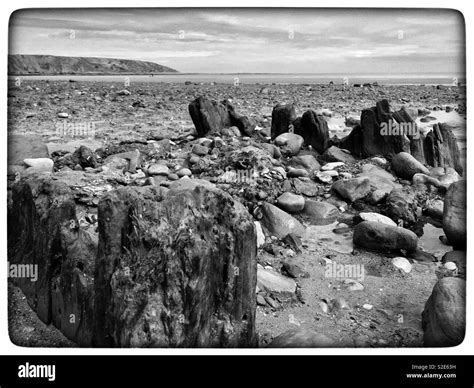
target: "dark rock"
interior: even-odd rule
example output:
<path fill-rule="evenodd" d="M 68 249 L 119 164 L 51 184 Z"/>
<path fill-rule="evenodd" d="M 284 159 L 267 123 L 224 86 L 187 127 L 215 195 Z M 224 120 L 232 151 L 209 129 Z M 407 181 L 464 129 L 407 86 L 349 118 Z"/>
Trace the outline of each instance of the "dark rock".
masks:
<path fill-rule="evenodd" d="M 301 124 L 299 128 L 295 128 L 295 133 L 302 136 L 306 145 L 310 145 L 320 154 L 324 152 L 329 146 L 329 131 L 327 123 L 323 116 L 317 115 L 313 110 L 309 110 L 304 113 L 301 119 Z"/>
<path fill-rule="evenodd" d="M 272 140 L 283 133 L 289 132 L 290 127 L 297 118 L 296 113 L 295 107 L 291 104 L 287 105 L 283 105 L 277 104 L 273 109 L 272 113 L 271 136 Z"/>
<path fill-rule="evenodd" d="M 424 332 L 424 345 L 428 347 L 449 347 L 458 345 L 464 340 L 466 325 L 466 281 L 462 279 L 453 277 L 445 277 L 438 281 L 434 287 L 431 295 L 426 303 L 425 308 L 422 314 L 422 325 Z"/>
<path fill-rule="evenodd" d="M 240 115 L 236 112 L 234 107 L 228 102 L 226 102 L 226 105 L 232 125 L 237 127 L 240 131 L 243 136 L 251 136 L 254 130 L 255 126 L 251 122 L 247 116 Z"/>
<path fill-rule="evenodd" d="M 219 133 L 224 128 L 232 126 L 229 113 L 227 107 L 223 104 L 219 102 L 209 100 L 205 97 L 201 96 L 189 104 L 189 112 L 196 129 L 198 136 L 202 137 L 212 133 Z"/>
<path fill-rule="evenodd" d="M 166 197 L 150 186 L 134 190 L 127 188 L 107 193 L 99 202 L 99 232 L 100 240 L 95 276 L 95 346 L 129 347 L 255 347 L 256 232 L 252 218 L 242 205 L 206 181 L 187 179 L 173 182 Z"/>
<path fill-rule="evenodd" d="M 319 163 L 316 158 L 312 155 L 299 155 L 291 158 L 288 164 L 288 166 L 290 166 L 294 168 L 302 168 L 308 171 L 309 172 L 313 172 L 318 171 L 321 167 Z"/>
<path fill-rule="evenodd" d="M 353 202 L 359 199 L 366 197 L 369 193 L 371 189 L 370 182 L 369 178 L 363 177 L 353 178 L 346 180 L 341 179 L 337 181 L 332 185 L 332 189 L 343 198 L 351 202 Z"/>
<path fill-rule="evenodd" d="M 37 265 L 38 271 L 38 277 L 36 281 L 26 278 L 16 279 L 18 285 L 26 296 L 28 303 L 42 321 L 48 324 L 52 322 L 51 309 L 51 284 L 53 275 L 60 269 L 63 260 L 62 239 L 62 230 L 70 226 L 75 229 L 77 225 L 74 197 L 71 191 L 66 184 L 49 179 L 40 178 L 19 182 L 12 187 L 12 208 L 8 218 L 8 257 L 11 264 L 20 264 Z"/>
<path fill-rule="evenodd" d="M 262 225 L 272 234 L 281 239 L 287 235 L 293 233 L 298 236 L 302 235 L 304 231 L 304 227 L 300 222 L 290 215 L 277 207 L 268 203 L 264 203 L 262 207 L 262 211 L 263 217 L 261 221 Z"/>
<path fill-rule="evenodd" d="M 304 271 L 301 267 L 296 264 L 288 262 L 284 262 L 282 265 L 282 272 L 286 274 L 290 277 L 297 279 L 298 278 L 309 278 L 310 274 L 306 271 Z"/>
<path fill-rule="evenodd" d="M 73 154 L 73 159 L 75 163 L 80 165 L 83 168 L 91 167 L 92 168 L 96 168 L 97 166 L 97 158 L 95 154 L 92 150 L 85 146 L 80 146 Z"/>
<path fill-rule="evenodd" d="M 354 229 L 353 241 L 356 245 L 370 250 L 382 252 L 400 250 L 413 251 L 417 248 L 418 238 L 414 232 L 400 227 L 396 227 L 376 222 L 365 221 L 358 224 Z"/>
<path fill-rule="evenodd" d="M 208 154 L 209 152 L 209 148 L 199 144 L 195 144 L 192 149 L 192 153 L 199 156 L 204 156 Z"/>
<path fill-rule="evenodd" d="M 293 179 L 293 184 L 294 192 L 298 194 L 302 194 L 308 197 L 314 197 L 318 195 L 319 190 L 319 186 L 314 182 L 306 178 L 306 180 L 297 179 Z"/>
<path fill-rule="evenodd" d="M 416 173 L 422 173 L 428 175 L 430 174 L 429 170 L 421 163 L 410 154 L 406 152 L 400 152 L 393 157 L 391 163 L 392 168 L 398 177 L 409 180 L 411 180 Z"/>
<path fill-rule="evenodd" d="M 416 205 L 415 198 L 414 194 L 410 191 L 406 190 L 398 190 L 398 189 L 391 192 L 386 199 L 386 203 L 385 212 L 389 217 L 395 220 L 402 220 L 409 223 L 414 223 L 416 220 Z"/>
<path fill-rule="evenodd" d="M 338 209 L 333 205 L 329 203 L 325 202 L 319 202 L 311 200 L 306 200 L 303 212 L 304 215 L 309 217 L 311 224 L 316 225 L 326 225 L 335 222 L 339 213 Z"/>
<path fill-rule="evenodd" d="M 300 237 L 299 237 L 293 233 L 290 233 L 283 238 L 282 241 L 289 246 L 296 252 L 299 253 L 301 252 L 302 244 Z"/>
<path fill-rule="evenodd" d="M 275 144 L 280 147 L 282 155 L 292 156 L 296 155 L 301 149 L 304 143 L 304 141 L 302 137 L 296 134 L 292 133 L 284 133 L 275 138 Z"/>
<path fill-rule="evenodd" d="M 443 213 L 443 229 L 449 242 L 455 250 L 466 250 L 467 232 L 466 216 L 467 186 L 466 180 L 461 180 L 450 185 L 445 197 Z"/>
<path fill-rule="evenodd" d="M 424 143 L 424 151 L 426 162 L 429 165 L 435 167 L 453 167 L 461 176 L 463 173 L 463 169 L 460 157 L 460 153 L 456 139 L 449 125 L 445 123 L 433 124 L 433 129 L 427 134 Z"/>
<path fill-rule="evenodd" d="M 322 158 L 323 159 L 329 162 L 343 162 L 348 164 L 352 164 L 356 162 L 355 158 L 351 155 L 346 152 L 335 146 L 332 146 L 329 148 L 323 153 Z"/>

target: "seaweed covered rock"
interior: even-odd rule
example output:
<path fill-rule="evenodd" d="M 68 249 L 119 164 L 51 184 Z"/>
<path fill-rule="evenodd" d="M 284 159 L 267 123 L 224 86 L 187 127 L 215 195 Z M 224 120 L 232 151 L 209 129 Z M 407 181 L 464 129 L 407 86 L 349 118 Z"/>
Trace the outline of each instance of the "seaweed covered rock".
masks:
<path fill-rule="evenodd" d="M 223 104 L 219 102 L 209 100 L 208 98 L 201 96 L 189 104 L 189 112 L 196 129 L 198 136 L 202 137 L 212 133 L 219 133 L 224 128 L 229 127 L 232 125 L 230 116 L 227 107 Z"/>
<path fill-rule="evenodd" d="M 423 340 L 426 347 L 446 347 L 459 345 L 464 339 L 466 324 L 466 280 L 454 277 L 444 277 L 435 284 L 431 295 L 426 303 L 422 316 L 422 325 L 424 332 Z"/>
<path fill-rule="evenodd" d="M 136 189 L 126 188 L 110 192 L 103 197 L 99 204 L 99 248 L 95 274 L 95 344 L 99 346 L 126 347 L 249 347 L 255 345 L 256 271 L 256 230 L 252 218 L 242 205 L 207 181 L 185 179 L 174 182 L 166 194 L 154 187 Z"/>

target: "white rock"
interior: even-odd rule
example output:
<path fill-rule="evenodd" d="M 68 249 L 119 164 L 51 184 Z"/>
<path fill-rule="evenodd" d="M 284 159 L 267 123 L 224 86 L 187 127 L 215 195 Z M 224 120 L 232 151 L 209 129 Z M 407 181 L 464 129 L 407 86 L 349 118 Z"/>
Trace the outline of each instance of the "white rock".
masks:
<path fill-rule="evenodd" d="M 257 265 L 257 284 L 260 289 L 270 292 L 292 294 L 294 294 L 296 290 L 296 283 L 292 278 L 285 277 L 271 269 L 264 269 L 261 265 Z"/>
<path fill-rule="evenodd" d="M 453 271 L 457 269 L 457 265 L 453 262 L 447 262 L 444 264 L 444 268 L 450 271 Z"/>
<path fill-rule="evenodd" d="M 393 226 L 397 226 L 397 224 L 391 219 L 390 218 L 378 213 L 370 212 L 361 212 L 359 215 L 362 220 L 365 221 L 371 221 Z"/>
<path fill-rule="evenodd" d="M 254 223 L 256 228 L 257 240 L 257 247 L 259 248 L 264 245 L 265 241 L 265 234 L 264 236 L 263 230 L 259 221 L 255 221 Z"/>
<path fill-rule="evenodd" d="M 68 113 L 62 112 L 60 113 L 58 113 L 58 117 L 61 118 L 67 118 L 69 117 Z"/>
<path fill-rule="evenodd" d="M 160 164 L 152 164 L 148 169 L 148 174 L 152 176 L 157 175 L 169 175 L 170 172 L 168 167 L 164 165 Z"/>
<path fill-rule="evenodd" d="M 330 162 L 321 167 L 321 170 L 324 171 L 334 170 L 334 169 L 342 166 L 346 164 L 343 162 Z"/>
<path fill-rule="evenodd" d="M 372 310 L 373 306 L 374 305 L 368 304 L 364 304 L 362 307 L 367 310 Z"/>
<path fill-rule="evenodd" d="M 48 158 L 28 158 L 23 160 L 23 161 L 29 168 L 26 170 L 29 172 L 52 172 L 53 170 L 54 164 L 53 160 L 52 160 Z"/>
<path fill-rule="evenodd" d="M 406 258 L 402 257 L 396 257 L 392 259 L 392 264 L 396 267 L 400 269 L 406 273 L 410 273 L 412 269 L 412 265 Z"/>

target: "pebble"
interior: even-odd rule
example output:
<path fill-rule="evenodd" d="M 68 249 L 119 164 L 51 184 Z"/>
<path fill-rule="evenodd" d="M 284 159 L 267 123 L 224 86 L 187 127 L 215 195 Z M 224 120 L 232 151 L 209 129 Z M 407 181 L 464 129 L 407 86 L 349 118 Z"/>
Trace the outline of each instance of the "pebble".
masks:
<path fill-rule="evenodd" d="M 67 118 L 69 117 L 68 113 L 62 112 L 60 113 L 58 113 L 58 117 L 61 118 Z"/>
<path fill-rule="evenodd" d="M 345 163 L 343 162 L 330 162 L 321 167 L 321 170 L 324 171 L 334 170 L 334 169 L 345 165 Z"/>
<path fill-rule="evenodd" d="M 179 176 L 176 174 L 172 173 L 167 176 L 168 180 L 173 181 L 175 181 L 179 179 Z"/>
<path fill-rule="evenodd" d="M 159 175 L 168 176 L 170 173 L 169 169 L 167 166 L 160 164 L 154 164 L 148 167 L 148 175 L 152 176 Z"/>
<path fill-rule="evenodd" d="M 362 307 L 367 310 L 369 310 L 369 311 L 373 309 L 373 305 L 369 304 L 364 304 Z"/>
<path fill-rule="evenodd" d="M 446 270 L 453 271 L 457 269 L 457 265 L 453 262 L 446 262 L 444 265 L 444 267 Z"/>
<path fill-rule="evenodd" d="M 395 267 L 400 269 L 401 270 L 406 273 L 410 273 L 412 269 L 412 264 L 406 258 L 402 257 L 396 257 L 392 259 L 392 263 Z"/>
<path fill-rule="evenodd" d="M 364 289 L 364 286 L 360 283 L 357 281 L 353 279 L 345 279 L 344 282 L 345 285 L 347 290 L 352 292 L 365 290 Z"/>
<path fill-rule="evenodd" d="M 192 175 L 191 169 L 190 171 L 188 168 L 182 168 L 176 172 L 177 177 L 190 176 Z"/>

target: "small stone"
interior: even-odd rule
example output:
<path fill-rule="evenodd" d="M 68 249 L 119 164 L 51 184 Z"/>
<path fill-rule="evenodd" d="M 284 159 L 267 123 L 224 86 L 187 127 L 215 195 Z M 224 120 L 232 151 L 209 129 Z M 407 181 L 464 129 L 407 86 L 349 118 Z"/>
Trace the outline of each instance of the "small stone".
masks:
<path fill-rule="evenodd" d="M 177 177 L 190 176 L 192 175 L 191 169 L 190 171 L 188 168 L 182 168 L 176 172 Z"/>
<path fill-rule="evenodd" d="M 333 170 L 337 168 L 345 165 L 345 163 L 343 162 L 330 162 L 326 164 L 321 168 L 322 171 L 326 171 Z"/>
<path fill-rule="evenodd" d="M 353 292 L 358 291 L 362 291 L 364 290 L 364 286 L 360 283 L 357 281 L 353 279 L 345 279 L 344 282 L 345 285 L 347 290 Z"/>
<path fill-rule="evenodd" d="M 199 156 L 204 156 L 208 154 L 209 152 L 209 148 L 199 144 L 195 144 L 192 149 L 192 153 L 193 153 Z"/>
<path fill-rule="evenodd" d="M 167 176 L 168 180 L 173 181 L 175 181 L 179 179 L 179 176 L 176 174 L 172 173 Z"/>
<path fill-rule="evenodd" d="M 410 273 L 412 269 L 412 265 L 406 258 L 402 257 L 396 257 L 392 259 L 392 263 L 395 267 L 400 269 L 401 270 L 406 273 Z"/>
<path fill-rule="evenodd" d="M 373 305 L 369 304 L 364 304 L 362 307 L 367 310 L 369 310 L 369 311 L 373 309 Z"/>
<path fill-rule="evenodd" d="M 169 169 L 166 165 L 160 164 L 154 164 L 148 167 L 148 175 L 152 176 L 159 175 L 168 176 L 170 173 Z"/>
<path fill-rule="evenodd" d="M 62 112 L 60 113 L 58 113 L 58 117 L 61 118 L 67 118 L 69 117 L 68 113 Z"/>
<path fill-rule="evenodd" d="M 200 157 L 195 155 L 194 155 L 190 157 L 189 162 L 192 166 L 193 165 L 199 162 L 200 161 Z"/>
<path fill-rule="evenodd" d="M 333 182 L 333 178 L 331 174 L 328 173 L 328 171 L 317 171 L 315 175 L 317 179 L 321 181 L 323 183 L 329 184 Z"/>
<path fill-rule="evenodd" d="M 256 299 L 257 305 L 264 306 L 268 305 L 267 304 L 267 303 L 264 297 L 260 294 L 258 294 Z"/>
<path fill-rule="evenodd" d="M 257 248 L 258 248 L 262 247 L 265 243 L 265 235 L 264 235 L 262 227 L 259 221 L 254 221 L 255 227 L 256 227 L 257 239 Z"/>

